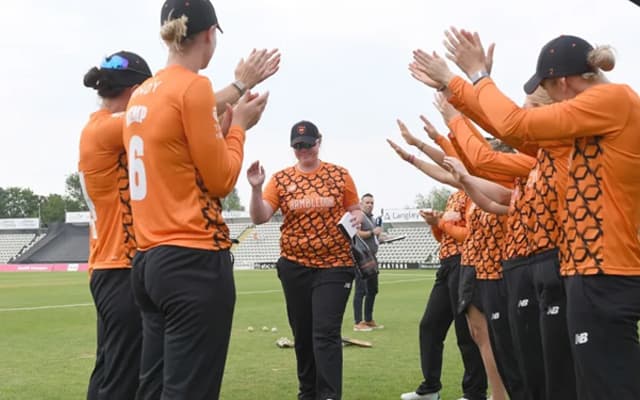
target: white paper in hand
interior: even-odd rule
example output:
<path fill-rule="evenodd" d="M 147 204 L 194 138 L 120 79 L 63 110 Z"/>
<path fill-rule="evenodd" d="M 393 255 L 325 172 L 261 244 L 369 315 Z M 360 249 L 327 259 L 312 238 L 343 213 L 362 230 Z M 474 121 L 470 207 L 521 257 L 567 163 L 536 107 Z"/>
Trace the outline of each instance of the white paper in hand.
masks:
<path fill-rule="evenodd" d="M 353 217 L 351 213 L 350 212 L 346 212 L 339 221 L 338 226 L 348 237 L 352 239 L 357 233 L 357 228 L 353 226 L 351 220 Z"/>

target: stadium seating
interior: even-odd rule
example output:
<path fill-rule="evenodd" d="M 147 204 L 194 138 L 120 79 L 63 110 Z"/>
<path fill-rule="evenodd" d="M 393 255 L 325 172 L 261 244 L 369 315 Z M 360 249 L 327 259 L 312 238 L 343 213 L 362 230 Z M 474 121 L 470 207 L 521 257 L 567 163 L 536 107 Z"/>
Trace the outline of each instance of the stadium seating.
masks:
<path fill-rule="evenodd" d="M 406 239 L 387 244 L 382 244 L 379 249 L 378 259 L 381 264 L 393 264 L 397 263 L 410 264 L 418 264 L 422 266 L 435 266 L 438 262 L 438 256 L 439 244 L 433 237 L 429 228 L 425 226 L 401 226 L 388 229 L 387 234 L 391 236 L 398 236 L 405 235 Z M 233 248 L 236 268 L 253 268 L 261 264 L 275 263 L 279 257 L 280 251 L 279 247 L 280 229 L 281 224 L 277 222 L 271 222 L 263 225 L 248 227 L 240 239 L 240 243 Z"/>
<path fill-rule="evenodd" d="M 267 263 L 275 263 L 280 255 L 280 248 L 279 243 L 281 222 L 270 222 L 262 225 L 255 226 L 249 229 L 240 239 L 240 243 L 234 246 L 232 249 L 234 255 L 236 268 L 254 268 L 256 264 Z"/>
<path fill-rule="evenodd" d="M 47 233 L 26 251 L 15 257 L 12 261 L 16 263 L 32 264 L 45 263 L 86 263 L 88 259 L 89 247 L 89 228 L 88 224 L 73 224 L 57 223 L 55 224 L 50 224 Z"/>
<path fill-rule="evenodd" d="M 58 262 L 79 263 L 88 261 L 88 225 L 68 224 L 58 224 L 50 227 L 46 234 L 39 235 L 35 233 L 14 232 L 0 233 L 0 263 L 14 262 L 19 263 L 51 263 Z M 438 262 L 437 254 L 439 246 L 426 225 L 413 223 L 386 224 L 386 233 L 391 236 L 405 235 L 405 239 L 381 245 L 378 252 L 378 258 L 381 268 L 429 268 L 437 266 Z M 239 219 L 228 223 L 231 238 L 239 241 L 231 247 L 235 261 L 235 268 L 246 269 L 269 267 L 273 266 L 280 256 L 280 232 L 281 222 L 275 221 L 256 226 L 247 219 Z"/>
<path fill-rule="evenodd" d="M 18 233 L 9 232 L 5 233 L 0 233 L 0 263 L 5 263 L 11 260 L 18 255 L 37 242 L 42 236 L 35 233 Z"/>
<path fill-rule="evenodd" d="M 229 228 L 230 232 L 230 236 L 232 239 L 236 239 L 240 238 L 240 237 L 244 231 L 253 226 L 250 222 L 235 222 L 231 223 L 226 223 Z"/>
<path fill-rule="evenodd" d="M 378 253 L 378 261 L 381 263 L 392 263 L 399 262 L 425 264 L 438 264 L 438 256 L 439 244 L 432 235 L 430 229 L 425 226 L 409 226 L 407 227 L 395 227 L 391 228 L 386 231 L 387 235 L 392 236 L 400 236 L 405 235 L 406 239 L 386 244 L 381 244 Z"/>

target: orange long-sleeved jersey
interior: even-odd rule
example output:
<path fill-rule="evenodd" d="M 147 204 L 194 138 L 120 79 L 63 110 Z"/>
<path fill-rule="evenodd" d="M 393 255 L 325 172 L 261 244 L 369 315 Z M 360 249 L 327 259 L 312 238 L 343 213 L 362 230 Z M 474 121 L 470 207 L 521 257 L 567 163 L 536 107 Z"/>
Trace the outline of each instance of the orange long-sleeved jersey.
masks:
<path fill-rule="evenodd" d="M 484 251 L 488 254 L 483 255 L 481 264 L 476 266 L 478 279 L 498 279 L 501 275 L 502 267 L 499 261 L 528 253 L 527 230 L 527 216 L 526 205 L 523 200 L 524 186 L 520 179 L 527 176 L 535 163 L 535 159 L 527 155 L 519 153 L 512 154 L 495 151 L 468 120 L 460 115 L 449 120 L 450 131 L 455 138 L 453 143 L 457 150 L 477 172 L 477 175 L 500 184 L 506 187 L 515 188 L 512 197 L 512 205 L 507 216 L 498 216 L 487 213 L 483 214 L 484 221 L 481 229 L 487 230 L 485 238 L 486 244 Z M 493 226 L 498 223 L 504 224 L 504 226 Z"/>
<path fill-rule="evenodd" d="M 281 256 L 304 266 L 322 268 L 352 266 L 353 262 L 350 250 L 350 244 L 338 228 L 338 223 L 348 208 L 358 204 L 359 200 L 355 185 L 347 169 L 323 161 L 316 171 L 305 173 L 294 167 L 287 168 L 274 174 L 265 187 L 263 197 L 271 206 L 274 211 L 281 209 L 284 219 L 281 229 Z"/>
<path fill-rule="evenodd" d="M 237 126 L 232 126 L 225 138 L 218 123 L 215 97 L 209 79 L 175 64 L 161 71 L 140 86 L 134 93 L 128 105 L 123 137 L 128 155 L 132 206 L 136 236 L 139 248 L 145 250 L 161 245 L 171 245 L 210 250 L 229 249 L 231 245 L 228 229 L 222 217 L 221 199 L 232 191 L 239 174 L 243 158 L 244 130 Z"/>
<path fill-rule="evenodd" d="M 502 275 L 502 266 L 500 262 L 503 253 L 502 247 L 495 245 L 504 243 L 503 226 L 505 220 L 493 214 L 487 213 L 470 201 L 465 215 L 468 234 L 462 245 L 462 251 L 461 264 L 475 267 L 477 279 L 500 279 Z M 471 174 L 478 174 L 473 166 L 465 156 L 454 136 L 450 135 L 451 142 L 442 136 L 437 137 L 436 142 L 447 155 L 461 159 Z M 507 179 L 506 185 L 512 178 L 503 176 L 498 177 L 494 174 L 489 174 L 489 178 L 498 181 Z M 489 240 L 493 240 L 492 245 L 488 246 Z M 495 238 L 489 237 L 495 235 Z M 490 247 L 490 251 L 486 250 Z"/>
<path fill-rule="evenodd" d="M 482 280 L 493 280 L 502 278 L 502 252 L 504 237 L 504 217 L 486 212 L 471 202 L 467 210 L 466 216 L 469 233 L 462 245 L 462 252 L 461 265 L 476 267 L 476 278 Z"/>
<path fill-rule="evenodd" d="M 107 109 L 102 109 L 92 114 L 82 132 L 80 140 L 78 169 L 85 198 L 90 210 L 91 221 L 90 227 L 89 272 L 95 269 L 130 268 L 136 246 L 132 223 L 131 210 L 129 200 L 127 162 L 122 137 L 123 113 L 112 114 Z"/>
<path fill-rule="evenodd" d="M 495 137 L 502 140 L 508 145 L 529 156 L 536 156 L 539 146 L 538 142 L 529 142 L 519 137 L 503 138 L 487 118 L 479 103 L 475 94 L 473 86 L 467 81 L 459 76 L 455 76 L 449 83 L 448 88 L 451 93 L 447 100 L 457 109 L 480 126 L 483 129 Z"/>
<path fill-rule="evenodd" d="M 470 203 L 466 210 L 465 217 L 468 230 L 468 234 L 462 245 L 461 265 L 476 267 L 476 264 L 481 261 L 481 254 L 483 246 L 485 231 L 481 225 L 482 211 L 475 203 L 471 202 Z"/>
<path fill-rule="evenodd" d="M 461 151 L 476 170 L 480 171 L 485 178 L 498 182 L 503 181 L 503 185 L 508 184 L 514 188 L 507 217 L 503 219 L 506 223 L 504 235 L 502 254 L 503 259 L 507 260 L 516 257 L 528 255 L 530 251 L 527 238 L 527 231 L 530 215 L 530 207 L 526 200 L 525 185 L 526 179 L 536 162 L 534 158 L 522 153 L 505 153 L 493 150 L 473 125 L 465 118 L 460 115 L 449 120 L 449 126 L 459 145 Z M 511 182 L 505 180 L 511 175 Z"/>
<path fill-rule="evenodd" d="M 449 101 L 456 107 L 493 135 L 527 154 L 532 154 L 536 156 L 536 161 L 524 188 L 521 187 L 520 200 L 516 197 L 512 198 L 513 210 L 520 210 L 520 221 L 510 220 L 508 224 L 517 223 L 520 230 L 526 224 L 527 230 L 528 253 L 533 254 L 559 247 L 562 242 L 562 225 L 563 213 L 558 199 L 564 199 L 568 175 L 568 164 L 573 145 L 573 140 L 562 139 L 558 140 L 528 141 L 524 138 L 515 136 L 503 137 L 500 131 L 495 128 L 485 115 L 476 96 L 472 85 L 460 77 L 455 77 L 450 83 L 449 87 L 451 94 Z M 515 248 L 506 249 L 507 254 L 525 255 L 523 246 L 519 245 Z"/>
<path fill-rule="evenodd" d="M 563 257 L 561 271 L 562 275 L 587 274 L 640 275 L 640 209 L 636 206 L 640 200 L 640 143 L 637 132 L 640 127 L 640 99 L 634 91 L 626 85 L 610 84 L 601 84 L 593 86 L 579 94 L 575 98 L 548 106 L 525 110 L 519 108 L 499 91 L 489 77 L 478 83 L 474 89 L 483 110 L 494 126 L 505 136 L 519 136 L 529 140 L 575 139 L 569 167 L 569 176 L 565 200 L 563 228 L 566 234 L 567 251 Z"/>
<path fill-rule="evenodd" d="M 448 124 L 450 129 L 456 140 L 462 152 L 475 169 L 487 176 L 496 175 L 500 179 L 508 179 L 508 177 L 527 177 L 535 163 L 535 159 L 525 154 L 519 153 L 506 153 L 493 150 L 488 143 L 477 130 L 469 120 L 459 115 L 450 120 Z"/>
<path fill-rule="evenodd" d="M 462 249 L 462 245 L 468 234 L 468 229 L 466 225 L 466 210 L 470 202 L 470 200 L 464 191 L 459 190 L 450 195 L 445 206 L 445 212 L 457 212 L 461 216 L 460 220 L 454 221 L 447 221 L 441 220 L 437 226 L 432 226 L 432 231 L 437 240 L 440 242 L 439 256 L 440 260 L 461 254 Z"/>
<path fill-rule="evenodd" d="M 450 133 L 446 136 L 440 135 L 435 139 L 435 143 L 442 149 L 443 153 L 447 156 L 454 157 L 460 160 L 465 166 L 470 173 L 474 175 L 478 175 L 479 173 L 475 168 L 469 161 L 465 156 L 465 154 L 461 151 L 454 135 Z"/>

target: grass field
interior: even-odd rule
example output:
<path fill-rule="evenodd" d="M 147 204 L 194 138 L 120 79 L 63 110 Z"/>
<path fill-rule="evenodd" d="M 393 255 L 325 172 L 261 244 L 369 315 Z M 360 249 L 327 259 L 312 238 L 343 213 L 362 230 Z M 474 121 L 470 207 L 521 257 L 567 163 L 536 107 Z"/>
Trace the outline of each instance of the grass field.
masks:
<path fill-rule="evenodd" d="M 88 288 L 88 279 L 84 273 L 2 273 L 0 277 L 0 400 L 26 399 L 30 400 L 49 399 L 71 400 L 84 398 L 87 382 L 93 366 L 95 346 L 95 314 Z M 421 380 L 417 334 L 418 324 L 435 276 L 434 271 L 382 271 L 374 318 L 386 327 L 376 332 L 352 332 L 352 308 L 349 302 L 343 325 L 343 335 L 372 341 L 375 346 L 370 349 L 348 347 L 344 349 L 344 400 L 383 400 L 398 399 L 401 392 L 413 390 Z M 283 295 L 275 271 L 237 271 L 235 275 L 238 294 L 230 348 L 223 385 L 221 398 L 227 400 L 272 399 L 295 399 L 297 391 L 294 351 L 290 349 L 280 349 L 275 346 L 276 339 L 282 336 L 292 337 L 287 324 Z M 452 328 L 445 349 L 442 396 L 444 400 L 457 399 L 460 395 L 461 363 Z M 277 327 L 278 333 L 260 331 L 262 326 Z M 253 332 L 248 332 L 249 325 L 257 329 Z"/>

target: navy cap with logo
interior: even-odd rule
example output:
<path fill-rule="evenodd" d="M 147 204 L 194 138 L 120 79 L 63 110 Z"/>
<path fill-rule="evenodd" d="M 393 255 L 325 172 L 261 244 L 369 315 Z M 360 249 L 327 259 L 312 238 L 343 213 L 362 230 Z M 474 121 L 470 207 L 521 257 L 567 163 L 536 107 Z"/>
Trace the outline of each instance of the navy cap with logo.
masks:
<path fill-rule="evenodd" d="M 216 24 L 218 31 L 223 32 L 220 26 L 213 6 L 209 0 L 165 0 L 161 12 L 161 27 L 166 21 L 179 18 L 184 15 L 188 18 L 187 25 L 187 29 L 186 38 L 203 31 L 208 29 Z"/>
<path fill-rule="evenodd" d="M 562 35 L 548 42 L 542 49 L 538 58 L 536 72 L 524 85 L 524 89 L 527 94 L 532 94 L 544 79 L 572 76 L 595 71 L 588 61 L 588 53 L 594 49 L 588 42 L 581 38 L 574 36 L 566 35 Z"/>
<path fill-rule="evenodd" d="M 299 143 L 315 144 L 317 140 L 321 138 L 320 132 L 316 126 L 312 123 L 308 121 L 300 121 L 293 125 L 291 132 L 290 144 L 292 146 Z"/>

